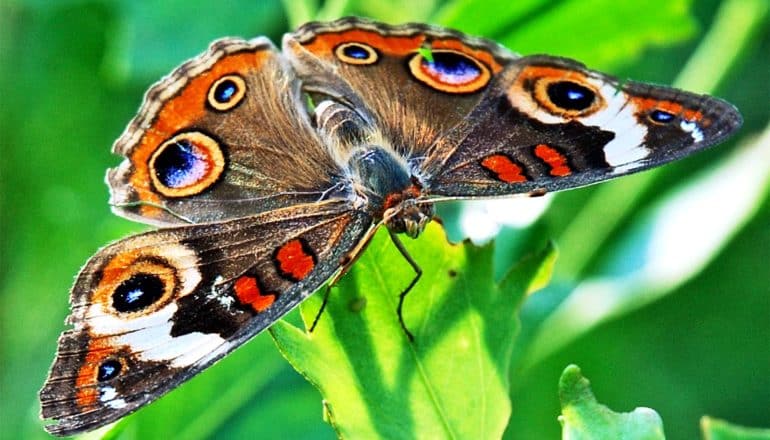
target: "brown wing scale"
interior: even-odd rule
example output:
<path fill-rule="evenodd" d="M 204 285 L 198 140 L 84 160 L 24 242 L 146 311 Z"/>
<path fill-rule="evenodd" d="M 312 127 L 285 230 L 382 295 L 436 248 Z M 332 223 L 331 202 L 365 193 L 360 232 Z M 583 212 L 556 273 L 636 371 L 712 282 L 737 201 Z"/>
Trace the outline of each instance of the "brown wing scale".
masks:
<path fill-rule="evenodd" d="M 57 435 L 67 435 L 104 425 L 133 411 L 198 373 L 276 321 L 333 276 L 370 227 L 372 219 L 340 203 L 328 202 L 277 210 L 242 219 L 161 230 L 126 238 L 103 249 L 86 264 L 73 287 L 71 299 L 73 313 L 68 320 L 74 327 L 62 334 L 56 359 L 41 394 L 42 417 L 59 422 L 46 428 Z"/>
<path fill-rule="evenodd" d="M 637 82 L 620 83 L 617 79 L 588 69 L 577 61 L 545 56 L 523 57 L 510 65 L 496 78 L 480 103 L 466 119 L 445 136 L 437 140 L 423 166 L 423 173 L 428 176 L 426 193 L 431 196 L 470 197 L 496 196 L 532 192 L 536 194 L 586 185 L 657 166 L 717 144 L 740 127 L 742 117 L 732 105 L 716 98 Z"/>
<path fill-rule="evenodd" d="M 371 141 L 385 143 L 405 157 L 423 157 L 434 140 L 464 119 L 477 104 L 492 78 L 517 56 L 496 43 L 438 27 L 415 23 L 393 26 L 351 17 L 328 23 L 308 23 L 292 34 L 286 34 L 283 43 L 284 52 L 302 80 L 304 90 L 344 103 L 354 109 L 370 127 Z"/>
<path fill-rule="evenodd" d="M 195 223 L 248 216 L 256 213 L 319 199 L 332 187 L 339 170 L 310 123 L 300 95 L 299 83 L 269 39 L 262 37 L 247 41 L 230 38 L 214 42 L 206 53 L 185 63 L 150 89 L 139 112 L 112 149 L 127 158 L 120 166 L 109 171 L 107 179 L 111 189 L 111 203 L 118 214 L 140 221 L 161 225 Z"/>

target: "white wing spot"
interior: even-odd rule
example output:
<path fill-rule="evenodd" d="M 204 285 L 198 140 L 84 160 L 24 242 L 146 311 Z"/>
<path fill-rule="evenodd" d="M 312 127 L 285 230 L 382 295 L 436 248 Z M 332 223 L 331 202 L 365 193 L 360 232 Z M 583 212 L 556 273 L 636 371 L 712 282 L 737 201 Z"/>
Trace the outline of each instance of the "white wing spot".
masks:
<path fill-rule="evenodd" d="M 117 392 L 115 388 L 107 386 L 100 389 L 100 395 L 99 400 L 104 403 L 109 407 L 115 409 L 119 409 L 123 408 L 127 405 L 124 399 L 115 399 Z"/>
<path fill-rule="evenodd" d="M 686 132 L 690 133 L 693 140 L 697 143 L 702 142 L 704 138 L 703 133 L 696 123 L 690 121 L 682 120 L 680 124 L 681 129 Z"/>

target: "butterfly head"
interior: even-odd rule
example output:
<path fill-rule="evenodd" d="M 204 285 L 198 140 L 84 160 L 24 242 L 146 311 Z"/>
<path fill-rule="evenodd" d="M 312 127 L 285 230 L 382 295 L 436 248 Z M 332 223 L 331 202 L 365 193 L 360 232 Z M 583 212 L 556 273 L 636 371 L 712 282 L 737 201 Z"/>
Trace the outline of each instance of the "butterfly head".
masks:
<path fill-rule="evenodd" d="M 416 238 L 420 234 L 435 215 L 434 207 L 432 203 L 418 203 L 418 200 L 414 198 L 407 198 L 396 205 L 386 209 L 383 216 L 386 227 L 392 232 L 397 233 L 405 233 L 412 238 Z"/>

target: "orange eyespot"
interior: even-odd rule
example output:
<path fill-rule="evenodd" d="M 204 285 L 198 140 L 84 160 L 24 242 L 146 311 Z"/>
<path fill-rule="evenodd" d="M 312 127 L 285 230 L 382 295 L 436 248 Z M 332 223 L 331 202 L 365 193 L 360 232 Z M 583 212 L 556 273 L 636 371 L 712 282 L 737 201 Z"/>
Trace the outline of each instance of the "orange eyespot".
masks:
<path fill-rule="evenodd" d="M 524 67 L 508 91 L 508 98 L 512 105 L 529 113 L 544 111 L 553 116 L 564 119 L 570 119 L 589 116 L 606 107 L 606 103 L 601 94 L 597 85 L 583 71 L 566 69 L 550 66 L 533 66 Z"/>
<path fill-rule="evenodd" d="M 533 92 L 533 97 L 541 107 L 553 114 L 568 117 L 586 116 L 592 114 L 603 105 L 603 101 L 593 86 L 585 82 L 574 80 L 565 80 L 561 78 L 544 77 L 536 80 Z"/>
<path fill-rule="evenodd" d="M 216 110 L 221 111 L 227 111 L 237 106 L 242 101 L 245 96 L 246 90 L 246 84 L 243 78 L 235 74 L 223 76 L 213 83 L 208 92 L 207 96 L 208 104 Z"/>
<path fill-rule="evenodd" d="M 158 309 L 168 303 L 178 286 L 177 274 L 174 268 L 161 260 L 149 259 L 138 259 L 125 266 L 105 269 L 99 290 L 109 299 L 110 310 L 123 314 L 144 314 Z"/>
<path fill-rule="evenodd" d="M 472 93 L 478 91 L 487 85 L 492 77 L 489 68 L 479 61 L 459 51 L 442 49 L 443 50 L 431 50 L 432 61 L 427 58 L 421 53 L 414 54 L 409 62 L 409 69 L 414 78 L 432 88 L 441 91 L 449 93 Z"/>
<path fill-rule="evenodd" d="M 167 305 L 173 298 L 190 294 L 202 279 L 197 268 L 197 257 L 193 250 L 181 244 L 161 243 L 150 240 L 143 236 L 137 236 L 123 242 L 112 257 L 102 265 L 92 268 L 100 277 L 94 290 L 92 304 L 100 306 L 101 313 L 116 314 L 126 319 L 140 317 L 156 311 Z"/>
<path fill-rule="evenodd" d="M 377 51 L 372 47 L 363 43 L 353 42 L 339 44 L 334 51 L 336 57 L 346 63 L 356 65 L 369 65 L 377 62 L 379 58 Z"/>
<path fill-rule="evenodd" d="M 630 100 L 636 108 L 638 115 L 646 115 L 649 120 L 657 124 L 667 124 L 678 120 L 703 122 L 704 117 L 701 111 L 687 108 L 682 104 L 677 102 L 662 100 L 651 97 L 634 97 Z"/>
<path fill-rule="evenodd" d="M 665 125 L 671 123 L 676 119 L 676 115 L 673 114 L 666 111 L 660 110 L 652 110 L 648 115 L 649 119 L 653 122 L 661 125 Z"/>
<path fill-rule="evenodd" d="M 164 143 L 150 156 L 149 165 L 151 179 L 155 187 L 162 195 L 172 198 L 185 197 L 198 194 L 210 187 L 218 180 L 224 170 L 225 162 L 223 153 L 217 141 L 200 132 L 187 132 L 175 136 Z"/>
<path fill-rule="evenodd" d="M 96 378 L 98 382 L 107 382 L 119 376 L 125 367 L 124 362 L 119 359 L 113 358 L 107 358 L 99 364 L 96 373 Z"/>

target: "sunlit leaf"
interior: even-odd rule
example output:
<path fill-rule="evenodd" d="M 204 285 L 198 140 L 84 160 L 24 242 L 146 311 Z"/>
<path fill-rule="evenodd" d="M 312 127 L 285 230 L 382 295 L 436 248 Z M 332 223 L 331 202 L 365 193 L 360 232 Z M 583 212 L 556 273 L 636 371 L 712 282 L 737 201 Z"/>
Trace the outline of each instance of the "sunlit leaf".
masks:
<path fill-rule="evenodd" d="M 647 440 L 664 439 L 663 424 L 658 414 L 654 410 L 647 408 L 637 408 L 627 413 L 618 413 L 599 403 L 591 391 L 589 381 L 583 377 L 579 368 L 574 365 L 566 367 L 559 381 L 559 393 L 562 409 L 562 414 L 559 418 L 563 430 L 562 438 L 566 440 L 613 440 L 617 439 L 632 440 Z"/>
<path fill-rule="evenodd" d="M 343 438 L 495 438 L 500 436 L 507 423 L 510 406 L 507 396 L 509 359 L 517 326 L 516 310 L 525 293 L 548 277 L 553 255 L 551 247 L 524 260 L 507 274 L 498 286 L 492 280 L 492 248 L 448 244 L 441 227 L 432 224 L 416 242 L 405 243 L 411 254 L 424 271 L 423 277 L 405 301 L 404 320 L 416 339 L 410 343 L 399 324 L 396 308 L 399 293 L 413 277 L 407 264 L 382 230 L 339 287 L 333 290 L 327 307 L 313 334 L 307 334 L 285 323 L 274 326 L 272 332 L 281 351 L 295 368 L 320 390 L 330 411 L 330 421 Z M 312 322 L 322 299 L 317 295 L 302 305 L 304 322 Z"/>
<path fill-rule="evenodd" d="M 521 54 L 537 54 L 544 53 L 575 58 L 595 68 L 610 68 L 634 60 L 647 48 L 680 42 L 695 35 L 696 25 L 690 12 L 691 0 L 658 0 L 641 3 L 606 0 L 569 0 L 557 2 L 547 2 L 536 0 L 502 3 L 489 0 L 478 2 L 461 1 L 451 2 L 440 11 L 436 19 L 443 24 L 462 29 L 468 32 L 490 37 Z"/>
<path fill-rule="evenodd" d="M 770 440 L 770 429 L 762 428 L 754 428 L 744 427 L 729 423 L 725 421 L 705 416 L 701 420 L 701 428 L 704 440 Z"/>

